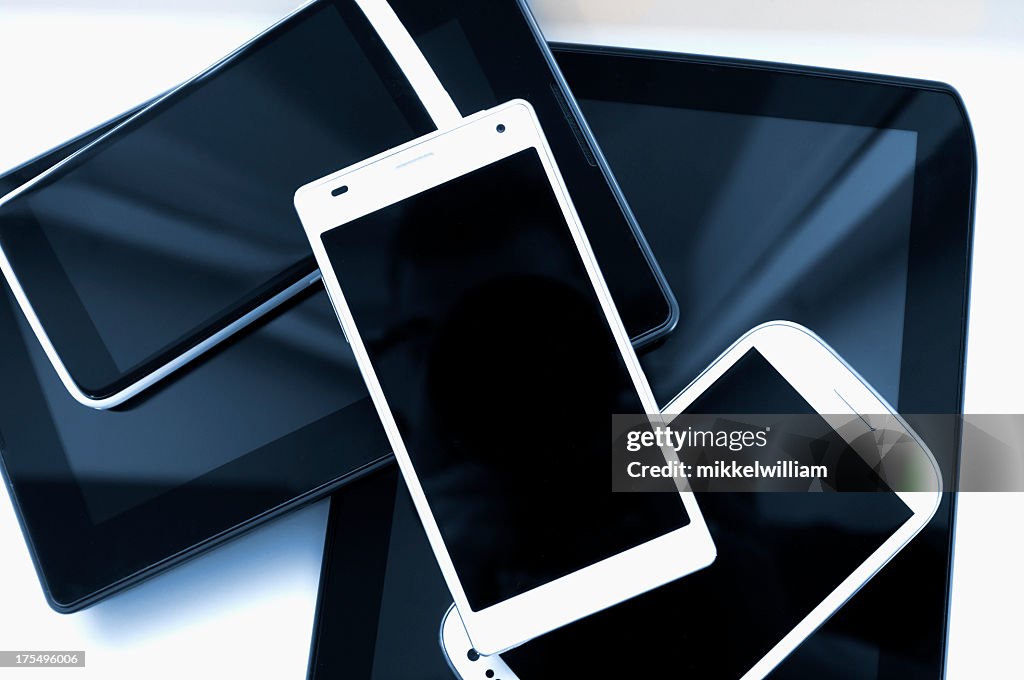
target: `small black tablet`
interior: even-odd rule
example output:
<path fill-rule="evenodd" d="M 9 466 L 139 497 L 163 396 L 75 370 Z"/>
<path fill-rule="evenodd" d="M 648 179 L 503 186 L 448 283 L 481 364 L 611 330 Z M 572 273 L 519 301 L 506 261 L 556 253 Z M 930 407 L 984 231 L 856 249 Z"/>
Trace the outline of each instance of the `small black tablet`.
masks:
<path fill-rule="evenodd" d="M 959 413 L 962 402 L 975 169 L 973 137 L 959 96 L 944 84 L 761 63 L 609 48 L 555 45 L 553 50 L 681 305 L 677 331 L 640 356 L 661 403 L 669 401 L 734 338 L 758 323 L 776 317 L 793 319 L 817 331 L 910 420 L 946 469 L 954 469 L 956 437 L 931 431 L 912 417 L 917 413 Z M 396 678 L 411 668 L 423 668 L 422 677 L 446 677 L 436 649 L 438 607 L 450 600 L 412 511 L 400 498 L 386 501 L 373 520 L 353 508 L 352 486 L 334 497 L 310 677 L 321 680 L 357 667 L 352 677 Z M 932 523 L 775 672 L 776 677 L 936 678 L 944 669 L 954 497 L 947 493 Z M 788 563 L 775 607 L 795 607 L 817 574 L 796 575 L 801 564 Z M 864 527 L 854 516 L 846 529 L 819 532 L 821 542 L 840 541 L 835 552 L 866 538 Z M 337 577 L 373 555 L 375 580 Z M 769 519 L 786 536 L 785 513 L 763 515 L 763 509 L 741 517 Z M 339 641 L 355 634 L 369 649 L 357 650 Z M 760 557 L 787 549 L 776 541 Z M 759 528 L 751 526 L 751 544 L 755 549 Z"/>

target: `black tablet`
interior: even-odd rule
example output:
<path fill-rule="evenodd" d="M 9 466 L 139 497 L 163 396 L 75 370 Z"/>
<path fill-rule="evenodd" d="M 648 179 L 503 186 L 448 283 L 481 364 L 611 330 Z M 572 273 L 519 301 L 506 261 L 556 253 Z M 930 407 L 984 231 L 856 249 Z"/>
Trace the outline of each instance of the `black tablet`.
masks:
<path fill-rule="evenodd" d="M 777 317 L 793 319 L 817 331 L 911 421 L 944 467 L 956 461 L 955 436 L 930 430 L 912 414 L 961 412 L 975 168 L 973 138 L 960 98 L 943 84 L 759 63 L 617 49 L 556 45 L 553 50 L 679 301 L 680 319 L 676 332 L 641 355 L 661 403 L 669 401 L 736 336 L 760 322 Z M 374 553 L 355 537 L 370 520 L 355 513 L 347 488 L 332 500 L 332 527 L 311 670 L 331 661 L 322 650 L 367 625 L 374 651 L 365 652 L 364 678 L 384 679 L 394 664 L 421 665 L 440 678 L 435 614 L 445 593 L 425 540 L 409 524 L 399 501 L 390 520 L 378 517 L 373 523 L 392 527 L 389 541 Z M 944 666 L 954 499 L 947 493 L 930 525 L 778 669 L 773 677 L 940 678 Z M 850 517 L 849 525 L 822 532 L 818 539 L 838 553 L 868 536 L 861 517 Z M 793 608 L 816 573 L 795 577 L 801 565 L 790 561 L 774 607 Z M 358 559 L 355 554 L 386 561 L 379 582 L 333 577 Z M 748 532 L 754 548 L 764 526 Z M 783 512 L 775 517 L 779 530 L 787 525 Z"/>

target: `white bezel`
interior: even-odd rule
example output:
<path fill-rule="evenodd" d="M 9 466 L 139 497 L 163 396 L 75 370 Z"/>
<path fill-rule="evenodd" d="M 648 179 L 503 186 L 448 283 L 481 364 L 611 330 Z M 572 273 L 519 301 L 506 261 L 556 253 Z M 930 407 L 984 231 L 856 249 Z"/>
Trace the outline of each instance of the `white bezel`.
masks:
<path fill-rule="evenodd" d="M 315 272 L 290 286 L 260 306 L 121 390 L 107 397 L 95 398 L 85 393 L 75 381 L 54 346 L 2 248 L 0 248 L 0 268 L 31 328 L 63 385 L 78 403 L 96 409 L 108 409 L 117 406 L 161 380 L 320 280 L 319 272 Z M 453 101 L 386 0 L 353 0 L 360 8 L 396 61 L 436 126 L 442 128 L 456 123 L 461 117 Z M 0 198 L 0 207 L 52 174 L 57 172 L 75 157 L 100 143 L 146 111 L 147 107 L 121 123 L 115 128 L 24 184 Z M 160 102 L 226 63 L 250 45 L 318 0 L 309 0 L 276 23 L 194 77 L 154 100 L 150 105 Z"/>
<path fill-rule="evenodd" d="M 872 423 L 891 429 L 900 429 L 918 443 L 921 460 L 918 469 L 931 470 L 934 476 L 929 485 L 934 491 L 895 492 L 913 513 L 907 521 L 875 549 L 873 553 L 816 606 L 762 658 L 742 676 L 742 680 L 756 680 L 766 676 L 863 586 L 922 530 L 937 510 L 941 495 L 941 480 L 937 463 L 928 448 L 887 402 L 815 334 L 800 325 L 784 321 L 776 321 L 761 325 L 745 334 L 722 354 L 662 411 L 667 416 L 677 415 L 715 383 L 725 372 L 751 349 L 757 349 L 820 415 L 884 417 L 884 423 Z M 501 680 L 519 680 L 514 671 L 498 656 L 472 661 L 465 654 L 471 645 L 458 612 L 453 607 L 444 616 L 441 626 L 441 644 L 449 664 L 461 680 L 485 679 L 484 670 L 491 669 Z M 858 433 L 847 430 L 843 435 L 852 440 Z M 848 424 L 856 419 L 843 419 Z"/>
<path fill-rule="evenodd" d="M 657 413 L 656 403 L 611 298 L 531 106 L 523 101 L 514 101 L 470 117 L 457 127 L 432 134 L 302 187 L 296 194 L 296 206 L 309 237 L 327 289 L 384 426 L 440 567 L 477 650 L 492 655 L 709 565 L 716 555 L 712 541 L 692 493 L 679 494 L 691 521 L 686 526 L 485 609 L 472 611 L 416 474 L 327 254 L 320 235 L 348 222 L 528 148 L 537 151 L 597 294 L 646 412 Z M 349 189 L 338 197 L 331 194 L 341 184 Z M 500 123 L 505 132 L 496 132 Z"/>

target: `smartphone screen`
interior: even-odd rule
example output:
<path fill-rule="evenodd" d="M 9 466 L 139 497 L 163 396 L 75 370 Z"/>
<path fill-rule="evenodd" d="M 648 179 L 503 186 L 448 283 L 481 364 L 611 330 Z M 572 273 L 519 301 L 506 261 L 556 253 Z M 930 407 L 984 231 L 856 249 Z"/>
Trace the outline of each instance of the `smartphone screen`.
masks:
<path fill-rule="evenodd" d="M 324 233 L 322 240 L 472 610 L 484 609 L 686 525 L 689 521 L 678 494 L 611 494 L 608 460 L 611 414 L 644 412 L 640 399 L 536 149 L 527 149 Z"/>
<path fill-rule="evenodd" d="M 705 569 L 502 654 L 502 658 L 521 680 L 541 680 L 570 677 L 691 677 L 733 679 L 741 677 L 913 515 L 895 493 L 875 492 L 813 493 L 787 492 L 714 492 L 696 494 L 718 551 L 717 561 Z M 814 409 L 756 349 L 749 351 L 685 412 L 690 413 L 782 413 L 815 415 Z M 878 658 L 864 639 L 858 646 L 856 630 L 843 631 L 847 638 L 817 640 L 812 653 L 795 654 L 774 677 L 834 677 L 834 654 L 845 654 L 852 678 L 872 675 Z"/>
<path fill-rule="evenodd" d="M 219 327 L 244 314 L 315 270 L 315 263 L 291 202 L 296 186 L 435 129 L 433 124 L 399 67 L 356 4 L 350 0 L 313 4 L 260 38 L 234 58 L 150 108 L 0 209 L 0 242 L 64 364 L 84 391 L 98 397 L 143 377 Z"/>

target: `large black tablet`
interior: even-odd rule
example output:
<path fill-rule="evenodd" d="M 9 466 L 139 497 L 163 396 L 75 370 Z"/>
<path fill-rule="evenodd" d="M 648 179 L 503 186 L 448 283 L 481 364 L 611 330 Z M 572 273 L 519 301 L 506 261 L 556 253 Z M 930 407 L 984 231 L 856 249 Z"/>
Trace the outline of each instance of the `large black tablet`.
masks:
<path fill-rule="evenodd" d="M 553 49 L 680 302 L 680 323 L 674 334 L 641 356 L 661 402 L 668 401 L 733 338 L 759 322 L 776 317 L 791 318 L 816 330 L 904 414 L 961 411 L 975 167 L 972 133 L 958 95 L 942 84 L 757 63 L 625 50 L 558 45 Z M 358 668 L 375 680 L 402 677 L 395 664 L 424 669 L 423 677 L 445 677 L 436 648 L 436 612 L 445 593 L 426 544 L 400 504 L 355 510 L 348 490 L 335 495 L 311 670 Z M 954 503 L 946 493 L 937 515 L 922 533 L 784 663 L 772 677 L 935 678 L 944 667 Z M 955 438 L 914 423 L 944 467 L 956 459 Z M 375 579 L 338 578 L 360 560 L 376 560 Z M 374 648 L 359 656 L 338 640 L 355 635 Z M 390 538 L 366 538 L 360 526 L 390 527 Z M 857 517 L 850 517 L 849 539 L 864 540 Z M 778 607 L 790 606 L 792 587 L 780 590 Z M 836 540 L 839 530 L 821 538 Z"/>

